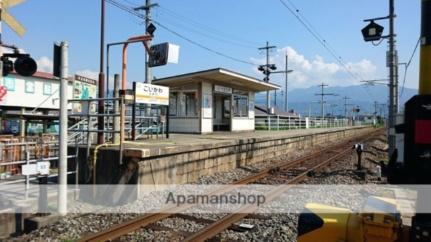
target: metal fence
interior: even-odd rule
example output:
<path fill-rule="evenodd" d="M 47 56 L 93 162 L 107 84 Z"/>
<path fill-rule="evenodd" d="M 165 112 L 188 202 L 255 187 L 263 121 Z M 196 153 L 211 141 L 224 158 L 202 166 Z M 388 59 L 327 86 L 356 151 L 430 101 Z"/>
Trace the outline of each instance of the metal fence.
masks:
<path fill-rule="evenodd" d="M 34 164 L 41 162 L 50 162 L 50 168 L 54 170 L 57 168 L 57 163 L 59 159 L 59 147 L 58 136 L 54 135 L 44 135 L 36 137 L 26 137 L 0 136 L 0 185 L 15 184 L 25 182 L 26 186 L 26 198 L 31 180 L 35 180 L 41 177 L 37 174 L 29 175 L 22 175 L 24 166 Z M 68 172 L 68 174 L 78 173 L 77 150 L 75 150 L 75 155 L 70 155 L 66 158 L 70 159 L 75 158 L 76 170 Z M 55 177 L 59 175 L 55 172 L 51 174 L 47 177 Z"/>
<path fill-rule="evenodd" d="M 328 118 L 323 119 L 314 117 L 300 117 L 284 116 L 275 115 L 271 116 L 255 116 L 255 130 L 270 130 L 277 131 L 284 130 L 301 129 L 324 128 L 346 127 L 351 126 L 357 126 L 369 124 L 370 123 L 359 121 L 354 121 L 350 119 Z"/>
<path fill-rule="evenodd" d="M 103 133 L 106 141 L 113 143 L 117 140 L 114 136 L 118 135 L 119 138 L 122 128 L 124 131 L 124 140 L 149 139 L 155 137 L 163 136 L 168 130 L 165 116 L 161 115 L 161 111 L 159 107 L 153 105 L 148 107 L 129 105 L 120 105 L 122 99 L 118 98 L 106 98 L 104 99 L 82 99 L 68 100 L 73 105 L 72 111 L 68 117 L 75 120 L 75 124 L 69 127 L 69 143 L 73 144 L 77 138 L 79 144 L 93 144 L 97 141 L 96 137 L 98 133 Z M 104 113 L 99 113 L 97 103 L 101 100 L 105 102 L 105 108 Z M 99 117 L 103 117 L 105 125 L 103 130 L 98 130 L 97 125 Z M 121 108 L 124 108 L 124 127 L 120 128 Z"/>

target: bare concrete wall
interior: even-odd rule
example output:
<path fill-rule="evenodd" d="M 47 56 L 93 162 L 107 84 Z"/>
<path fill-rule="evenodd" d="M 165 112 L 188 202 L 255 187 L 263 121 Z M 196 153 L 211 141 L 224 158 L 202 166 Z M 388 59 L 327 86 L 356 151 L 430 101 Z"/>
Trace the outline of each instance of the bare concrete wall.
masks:
<path fill-rule="evenodd" d="M 138 183 L 147 185 L 170 184 L 183 184 L 197 181 L 199 177 L 213 174 L 217 172 L 224 172 L 232 170 L 241 166 L 257 163 L 284 155 L 288 155 L 294 151 L 310 149 L 319 145 L 324 145 L 330 142 L 340 142 L 348 139 L 371 131 L 371 128 L 358 128 L 336 131 L 326 132 L 303 136 L 279 138 L 275 139 L 268 138 L 262 139 L 247 139 L 239 140 L 233 145 L 212 148 L 208 147 L 204 149 L 190 152 L 184 152 L 176 153 L 164 156 L 154 156 L 146 158 L 131 157 L 131 161 L 138 165 Z"/>

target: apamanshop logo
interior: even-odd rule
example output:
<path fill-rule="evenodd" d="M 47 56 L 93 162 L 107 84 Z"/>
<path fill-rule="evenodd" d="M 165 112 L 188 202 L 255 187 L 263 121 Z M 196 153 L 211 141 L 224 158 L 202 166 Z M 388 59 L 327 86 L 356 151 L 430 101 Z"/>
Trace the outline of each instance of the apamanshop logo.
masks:
<path fill-rule="evenodd" d="M 256 194 L 246 195 L 239 192 L 234 194 L 207 195 L 198 194 L 187 194 L 189 195 L 180 194 L 174 195 L 174 192 L 169 192 L 165 203 L 179 206 L 184 204 L 195 205 L 201 204 L 202 205 L 254 205 L 260 206 L 264 204 L 266 200 L 265 196 L 260 194 L 258 195 Z"/>

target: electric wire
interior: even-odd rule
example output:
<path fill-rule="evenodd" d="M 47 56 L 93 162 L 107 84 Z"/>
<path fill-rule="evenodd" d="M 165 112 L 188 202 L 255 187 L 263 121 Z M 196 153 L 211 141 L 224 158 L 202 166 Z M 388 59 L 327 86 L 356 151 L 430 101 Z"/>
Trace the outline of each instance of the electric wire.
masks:
<path fill-rule="evenodd" d="M 250 48 L 256 48 L 259 44 L 243 38 L 227 33 L 221 31 L 217 29 L 207 25 L 201 23 L 188 17 L 175 12 L 163 6 L 159 6 L 160 10 L 168 15 L 173 16 L 176 20 L 180 20 L 196 27 L 202 30 L 219 36 L 225 39 L 230 39 L 231 42 L 234 42 L 243 46 Z M 248 44 L 243 44 L 246 43 Z"/>
<path fill-rule="evenodd" d="M 243 60 L 223 53 L 219 51 L 214 50 L 195 41 L 173 30 L 158 22 L 158 21 L 153 20 L 151 21 L 160 27 L 182 39 L 192 44 L 215 54 L 232 60 L 238 62 L 245 64 L 251 65 L 255 66 L 255 64 L 251 62 Z"/>
<path fill-rule="evenodd" d="M 129 0 L 122 0 L 125 2 L 130 5 L 134 7 L 138 7 L 140 5 L 137 3 L 133 2 Z"/>
<path fill-rule="evenodd" d="M 279 0 L 285 8 L 289 10 L 289 11 L 306 29 L 310 33 L 328 52 L 356 82 L 358 80 L 363 81 L 364 79 L 359 73 L 355 73 L 349 69 L 351 69 L 351 65 L 347 64 L 341 56 L 335 50 L 332 46 L 317 30 L 305 16 L 301 12 L 291 0 L 285 0 L 292 6 L 290 6 L 283 0 Z M 366 88 L 364 86 L 364 89 L 369 96 L 373 99 L 375 99 L 374 95 Z"/>
<path fill-rule="evenodd" d="M 230 55 L 225 54 L 221 52 L 208 47 L 183 35 L 175 31 L 164 25 L 159 22 L 152 19 L 152 22 L 160 27 L 182 39 L 192 44 L 219 56 L 241 63 L 255 66 L 255 64 L 251 62 L 234 57 Z M 138 12 L 114 0 L 104 0 L 106 1 L 112 5 L 135 16 L 139 18 L 145 19 L 146 17 L 145 15 Z"/>
<path fill-rule="evenodd" d="M 416 52 L 421 41 L 421 38 L 419 38 L 413 51 L 411 56 L 409 60 L 405 66 L 404 73 L 403 83 L 400 95 L 400 97 L 402 97 L 404 93 L 404 89 L 407 76 L 408 70 L 409 67 L 411 63 L 413 58 L 414 58 Z"/>
<path fill-rule="evenodd" d="M 295 10 L 290 6 L 283 0 L 279 0 L 286 9 L 293 15 L 297 18 L 297 19 L 306 29 L 328 52 L 353 78 L 355 80 L 359 79 L 357 75 L 358 74 L 353 73 L 350 69 L 349 67 L 335 51 L 331 50 L 329 43 L 322 36 L 319 32 L 315 31 L 315 29 L 311 23 L 307 20 L 306 19 L 302 13 L 300 13 L 300 10 L 296 8 Z M 289 3 L 293 6 L 295 6 L 290 0 Z M 309 24 L 306 23 L 308 22 Z"/>
<path fill-rule="evenodd" d="M 175 24 L 168 20 L 167 22 L 165 19 L 164 24 L 168 23 L 173 26 L 179 28 L 198 34 L 207 38 L 222 42 L 223 43 L 229 44 L 244 48 L 251 49 L 256 49 L 256 47 L 249 45 L 242 44 L 232 40 L 210 34 L 211 33 L 206 33 L 193 28 L 189 26 L 187 26 L 177 22 Z"/>

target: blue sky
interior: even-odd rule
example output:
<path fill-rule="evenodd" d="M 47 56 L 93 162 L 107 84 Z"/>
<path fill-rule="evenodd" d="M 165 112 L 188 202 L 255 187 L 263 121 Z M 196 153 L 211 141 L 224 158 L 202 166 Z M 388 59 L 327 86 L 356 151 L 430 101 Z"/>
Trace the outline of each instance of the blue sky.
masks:
<path fill-rule="evenodd" d="M 153 16 L 155 20 L 188 38 L 214 50 L 248 62 L 259 64 L 265 56 L 256 49 L 265 45 L 266 41 L 279 48 L 272 53 L 273 61 L 282 69 L 285 51 L 290 55 L 290 68 L 295 70 L 290 79 L 290 88 L 297 88 L 313 86 L 323 81 L 333 86 L 359 84 L 361 78 L 366 79 L 385 78 L 387 74 L 385 55 L 387 48 L 386 41 L 377 47 L 363 41 L 360 31 L 366 24 L 362 20 L 366 18 L 386 16 L 388 12 L 388 0 L 290 0 L 343 59 L 353 73 L 362 77 L 353 79 L 278 0 L 152 0 L 159 3 L 161 7 L 154 9 Z M 27 0 L 24 4 L 14 7 L 9 10 L 27 29 L 26 35 L 22 38 L 17 37 L 9 28 L 4 27 L 3 41 L 7 43 L 12 43 L 32 54 L 39 62 L 42 70 L 49 70 L 53 41 L 68 40 L 70 47 L 70 71 L 93 76 L 99 71 L 99 48 L 100 0 Z M 159 27 L 155 34 L 155 43 L 168 42 L 180 45 L 180 63 L 152 69 L 155 77 L 161 77 L 217 67 L 223 67 L 260 78 L 263 76 L 256 71 L 256 66 L 237 62 L 214 54 L 196 46 Z M 396 18 L 397 42 L 400 62 L 407 62 L 419 37 L 420 31 L 420 0 L 396 0 Z M 116 42 L 144 33 L 144 26 L 142 20 L 107 3 L 106 43 Z M 134 45 L 129 48 L 129 81 L 142 81 L 144 76 L 143 45 Z M 416 53 L 408 73 L 406 87 L 418 88 L 418 53 Z M 111 73 L 120 73 L 121 61 L 120 48 L 112 49 L 111 62 Z M 143 4 L 146 0 L 116 0 L 121 4 L 132 6 Z M 271 82 L 282 83 L 283 77 L 274 75 Z M 381 25 L 385 26 L 387 32 L 387 21 L 380 21 Z M 400 68 L 400 82 L 403 76 L 403 68 Z"/>

